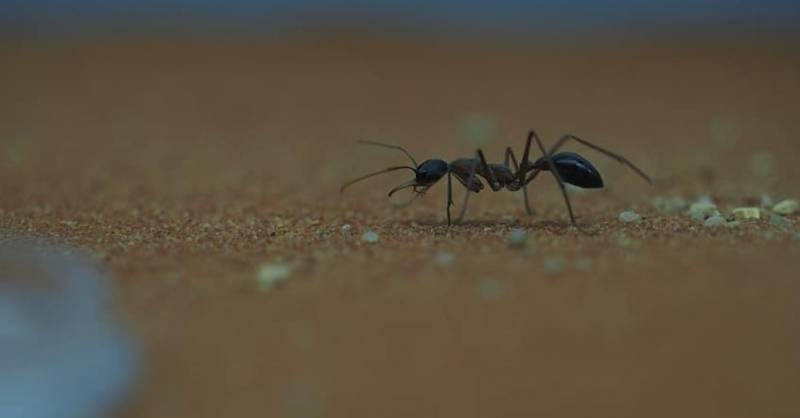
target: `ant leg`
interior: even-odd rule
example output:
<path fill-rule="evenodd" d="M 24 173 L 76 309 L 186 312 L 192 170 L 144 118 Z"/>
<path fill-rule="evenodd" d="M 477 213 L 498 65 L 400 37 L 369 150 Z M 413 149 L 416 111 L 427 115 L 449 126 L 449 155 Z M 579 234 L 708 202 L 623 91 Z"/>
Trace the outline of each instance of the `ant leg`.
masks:
<path fill-rule="evenodd" d="M 510 168 L 509 165 L 509 158 L 513 163 L 515 171 L 519 174 L 520 168 L 515 156 L 511 147 L 507 147 L 505 157 L 505 166 Z M 523 182 L 521 185 L 523 192 L 526 211 L 529 216 L 533 215 L 533 211 L 530 205 L 529 200 L 527 189 L 527 182 Z"/>
<path fill-rule="evenodd" d="M 397 204 L 393 204 L 394 207 L 400 209 L 408 207 L 416 201 L 422 194 L 420 193 L 414 193 L 414 195 L 408 201 L 401 203 Z"/>
<path fill-rule="evenodd" d="M 509 168 L 511 168 L 511 167 L 508 162 L 512 162 L 515 172 L 519 170 L 519 166 L 515 156 L 514 157 L 513 151 L 510 146 L 506 148 L 506 149 L 504 161 L 504 165 Z"/>
<path fill-rule="evenodd" d="M 561 191 L 565 201 L 568 210 L 572 225 L 580 230 L 577 224 L 565 186 L 563 181 L 557 169 L 555 169 L 555 165 L 553 164 L 551 156 L 544 147 L 541 141 L 532 130 L 530 134 L 536 139 L 537 144 L 544 156 L 547 162 L 549 167 L 554 167 L 550 171 L 554 176 Z"/>
<path fill-rule="evenodd" d="M 526 184 L 522 186 L 522 187 L 526 212 L 529 216 L 533 216 L 534 212 L 530 205 L 528 193 L 527 188 L 527 184 Z"/>
<path fill-rule="evenodd" d="M 524 183 L 526 185 L 535 179 L 542 170 L 538 168 L 532 170 L 532 174 L 527 178 L 526 179 Z"/>
<path fill-rule="evenodd" d="M 499 182 L 496 179 L 493 172 L 486 161 L 485 157 L 482 150 L 478 149 L 476 152 L 477 157 L 473 159 L 473 163 L 470 169 L 470 174 L 465 185 L 467 189 L 461 211 L 457 222 L 461 222 L 466 212 L 467 205 L 471 191 L 470 187 L 475 178 L 478 165 L 480 164 L 483 170 L 487 173 L 490 178 L 486 178 L 494 192 L 500 190 Z"/>
<path fill-rule="evenodd" d="M 488 180 L 493 191 L 498 191 L 502 188 L 495 176 L 492 169 L 491 169 L 486 160 L 483 151 L 479 148 L 476 152 L 481 165 L 483 169 L 488 175 L 487 181 Z"/>
<path fill-rule="evenodd" d="M 534 137 L 539 138 L 532 129 L 529 133 L 524 150 L 522 159 L 520 162 L 520 166 L 518 172 L 518 182 L 521 184 L 525 184 L 525 176 L 527 173 L 529 162 L 529 156 L 531 144 Z"/>
<path fill-rule="evenodd" d="M 635 165 L 624 157 L 620 155 L 600 147 L 587 141 L 570 134 L 564 134 L 549 151 L 551 155 L 558 151 L 568 140 L 573 140 L 582 144 L 589 148 L 601 153 L 614 160 L 630 168 L 646 181 L 651 184 L 653 184 L 651 178 Z"/>
<path fill-rule="evenodd" d="M 453 204 L 452 197 L 452 185 L 451 174 L 452 173 L 448 172 L 448 180 L 447 203 L 447 223 L 449 227 L 451 224 L 451 213 L 450 209 Z"/>
<path fill-rule="evenodd" d="M 405 189 L 416 186 L 416 179 L 412 179 L 410 180 L 405 182 L 397 186 L 388 192 L 388 197 L 390 197 L 395 193 L 398 191 Z"/>
<path fill-rule="evenodd" d="M 466 213 L 466 210 L 470 195 L 471 191 L 469 187 L 475 179 L 478 160 L 474 158 L 472 165 L 470 169 L 470 173 L 467 180 L 465 190 L 466 188 L 465 195 L 462 205 L 462 207 L 456 222 L 461 223 Z"/>

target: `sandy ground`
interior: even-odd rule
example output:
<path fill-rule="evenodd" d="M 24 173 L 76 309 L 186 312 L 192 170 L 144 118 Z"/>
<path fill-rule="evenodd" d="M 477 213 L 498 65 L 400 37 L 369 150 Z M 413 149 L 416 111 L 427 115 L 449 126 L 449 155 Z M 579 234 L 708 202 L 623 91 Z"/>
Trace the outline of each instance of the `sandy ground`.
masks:
<path fill-rule="evenodd" d="M 148 361 L 139 388 L 119 417 L 582 417 L 586 415 L 616 417 L 800 417 L 800 292 L 797 214 L 776 227 L 766 217 L 731 228 L 707 229 L 680 211 L 670 214 L 652 205 L 655 198 L 712 196 L 725 216 L 734 206 L 758 205 L 764 193 L 777 200 L 798 196 L 800 49 L 795 43 L 684 43 L 508 44 L 382 39 L 337 34 L 280 41 L 177 41 L 9 42 L 0 45 L 0 232 L 47 238 L 89 249 L 116 277 L 121 314 L 140 337 Z M 507 144 L 520 152 L 528 128 L 536 128 L 548 143 L 570 131 L 626 155 L 655 177 L 652 187 L 598 153 L 572 146 L 595 163 L 604 175 L 606 190 L 572 193 L 577 216 L 589 235 L 572 229 L 552 178 L 542 176 L 531 188 L 536 215 L 527 217 L 519 193 L 483 193 L 473 197 L 466 225 L 444 225 L 445 182 L 408 208 L 398 209 L 384 194 L 409 176 L 402 171 L 359 184 L 340 195 L 338 186 L 353 176 L 406 161 L 398 152 L 354 145 L 358 138 L 405 144 L 418 159 L 470 156 L 478 144 L 497 162 Z M 290 270 L 281 285 L 266 290 L 257 280 L 263 267 Z M 512 249 L 506 238 L 515 227 L 527 231 L 527 245 Z M 616 216 L 629 208 L 645 216 L 640 223 L 622 224 Z M 367 230 L 378 234 L 375 244 L 361 240 Z"/>

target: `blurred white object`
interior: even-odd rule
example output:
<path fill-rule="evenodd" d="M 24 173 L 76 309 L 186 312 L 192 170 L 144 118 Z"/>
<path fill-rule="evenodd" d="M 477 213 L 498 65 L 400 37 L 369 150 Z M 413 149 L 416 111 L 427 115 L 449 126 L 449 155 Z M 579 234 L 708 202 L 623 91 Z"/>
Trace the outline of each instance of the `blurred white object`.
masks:
<path fill-rule="evenodd" d="M 136 351 L 130 338 L 107 311 L 109 297 L 105 278 L 89 263 L 79 258 L 63 254 L 65 250 L 34 243 L 0 243 L 0 418 L 82 418 L 98 416 L 108 411 L 124 397 L 132 383 L 136 368 Z"/>

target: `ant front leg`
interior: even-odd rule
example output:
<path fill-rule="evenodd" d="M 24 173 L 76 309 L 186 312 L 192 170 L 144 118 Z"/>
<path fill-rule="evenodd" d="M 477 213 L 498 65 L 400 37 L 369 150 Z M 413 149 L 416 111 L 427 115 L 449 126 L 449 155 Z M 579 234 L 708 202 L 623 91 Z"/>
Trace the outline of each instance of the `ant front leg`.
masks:
<path fill-rule="evenodd" d="M 460 223 L 464 218 L 471 191 L 471 187 L 474 181 L 476 181 L 477 170 L 479 165 L 485 174 L 485 177 L 490 184 L 490 188 L 495 191 L 499 191 L 501 187 L 493 172 L 486 161 L 485 157 L 482 150 L 478 149 L 476 152 L 476 158 L 472 159 L 469 175 L 465 184 L 467 190 L 466 190 L 464 199 L 457 223 Z"/>

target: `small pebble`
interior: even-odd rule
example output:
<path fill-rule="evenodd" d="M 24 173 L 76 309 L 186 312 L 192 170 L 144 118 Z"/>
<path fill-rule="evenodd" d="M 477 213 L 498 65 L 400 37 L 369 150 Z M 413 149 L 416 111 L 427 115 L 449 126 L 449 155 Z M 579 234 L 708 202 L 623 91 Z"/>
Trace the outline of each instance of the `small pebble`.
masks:
<path fill-rule="evenodd" d="M 257 281 L 260 289 L 266 291 L 270 290 L 276 287 L 280 284 L 288 279 L 291 273 L 291 269 L 289 265 L 274 263 L 265 263 L 261 265 L 257 274 Z"/>
<path fill-rule="evenodd" d="M 637 213 L 633 211 L 625 211 L 621 213 L 620 214 L 618 218 L 621 222 L 626 223 L 637 222 L 641 220 L 641 216 Z"/>
<path fill-rule="evenodd" d="M 367 231 L 362 235 L 361 240 L 371 244 L 378 242 L 379 238 L 379 235 L 373 231 Z"/>
<path fill-rule="evenodd" d="M 697 222 L 704 222 L 708 218 L 715 215 L 720 215 L 716 205 L 712 202 L 706 199 L 693 203 L 690 207 L 688 213 L 691 219 Z"/>
<path fill-rule="evenodd" d="M 521 248 L 525 246 L 527 242 L 527 233 L 524 229 L 518 228 L 513 228 L 509 233 L 506 240 L 509 246 L 513 248 Z"/>
<path fill-rule="evenodd" d="M 770 225 L 779 228 L 783 229 L 787 229 L 791 227 L 792 223 L 788 220 L 782 216 L 777 214 L 771 214 L 769 220 Z"/>
<path fill-rule="evenodd" d="M 780 202 L 773 206 L 772 210 L 776 213 L 780 215 L 791 215 L 795 213 L 800 207 L 800 201 L 793 199 L 788 199 Z"/>
<path fill-rule="evenodd" d="M 499 281 L 495 279 L 490 278 L 482 279 L 479 285 L 479 293 L 482 298 L 491 300 L 501 298 L 505 292 L 503 284 Z"/>
<path fill-rule="evenodd" d="M 564 264 L 563 260 L 554 258 L 550 258 L 545 260 L 543 265 L 544 273 L 548 275 L 556 275 L 560 273 L 564 270 Z"/>
<path fill-rule="evenodd" d="M 653 207 L 658 211 L 666 214 L 677 213 L 685 209 L 689 206 L 688 202 L 680 196 L 672 196 L 668 197 L 658 196 L 652 199 L 652 203 Z"/>
<path fill-rule="evenodd" d="M 741 207 L 733 209 L 733 214 L 735 219 L 740 221 L 747 220 L 753 220 L 760 219 L 761 215 L 761 211 L 760 208 L 754 207 Z"/>
<path fill-rule="evenodd" d="M 437 264 L 441 266 L 448 266 L 452 265 L 455 260 L 455 255 L 450 252 L 442 251 L 438 252 L 435 258 Z"/>
<path fill-rule="evenodd" d="M 723 217 L 716 215 L 709 217 L 704 223 L 704 227 L 709 228 L 715 228 L 726 225 L 726 221 Z"/>
<path fill-rule="evenodd" d="M 343 233 L 349 233 L 352 228 L 350 224 L 344 224 L 340 227 L 340 231 Z"/>

